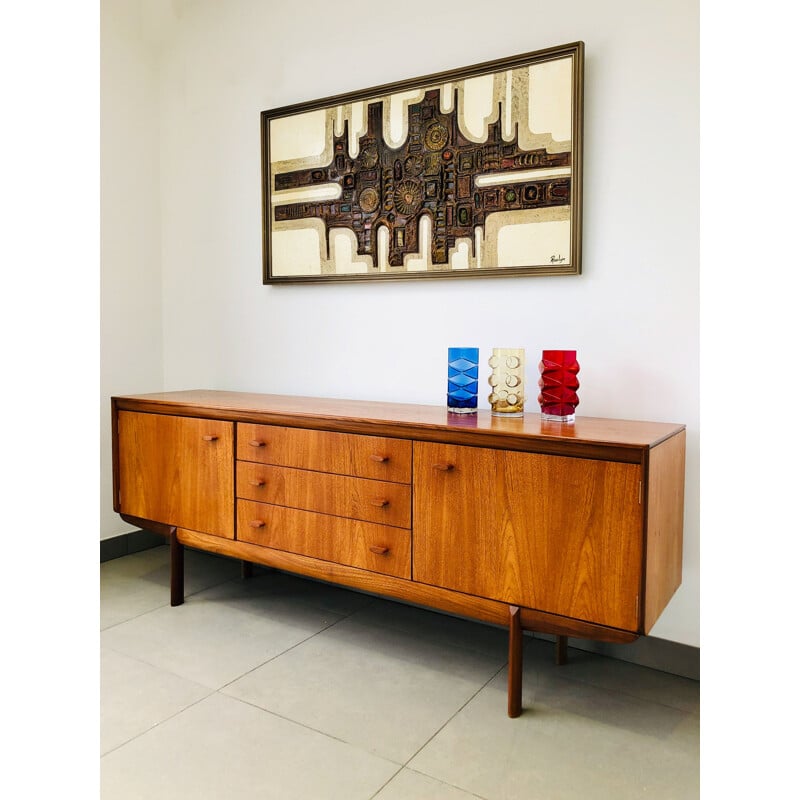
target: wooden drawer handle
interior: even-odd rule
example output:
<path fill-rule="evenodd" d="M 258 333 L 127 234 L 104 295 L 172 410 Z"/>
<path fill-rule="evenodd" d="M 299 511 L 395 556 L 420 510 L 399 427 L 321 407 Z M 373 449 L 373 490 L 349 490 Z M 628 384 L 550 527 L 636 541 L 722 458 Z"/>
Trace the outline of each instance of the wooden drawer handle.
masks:
<path fill-rule="evenodd" d="M 217 435 L 205 435 L 202 437 L 204 441 L 210 442 L 218 440 L 219 436 Z"/>
<path fill-rule="evenodd" d="M 249 483 L 252 486 L 257 487 L 261 487 L 265 485 L 265 481 L 262 479 L 257 479 L 255 480 L 250 480 Z"/>
<path fill-rule="evenodd" d="M 376 454 L 370 456 L 371 460 L 381 463 L 384 463 L 390 460 L 389 456 Z"/>
<path fill-rule="evenodd" d="M 256 448 L 265 446 L 266 443 L 264 441 L 256 440 L 250 440 L 249 445 Z"/>
<path fill-rule="evenodd" d="M 454 469 L 454 464 L 448 463 L 433 463 L 433 468 L 440 471 L 450 471 Z"/>
<path fill-rule="evenodd" d="M 379 546 L 373 545 L 368 548 L 373 553 L 379 555 L 385 555 L 389 553 L 389 548 L 384 546 Z"/>
<path fill-rule="evenodd" d="M 374 506 L 379 507 L 386 507 L 390 505 L 390 500 L 383 498 L 377 498 L 369 502 Z"/>
<path fill-rule="evenodd" d="M 266 523 L 264 521 L 260 520 L 253 520 L 249 522 L 250 527 L 257 528 L 264 527 Z"/>

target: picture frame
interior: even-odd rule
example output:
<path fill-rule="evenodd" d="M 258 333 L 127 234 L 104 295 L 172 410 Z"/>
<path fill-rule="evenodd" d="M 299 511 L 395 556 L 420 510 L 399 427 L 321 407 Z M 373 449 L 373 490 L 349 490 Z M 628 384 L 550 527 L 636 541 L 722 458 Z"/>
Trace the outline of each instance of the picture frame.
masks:
<path fill-rule="evenodd" d="M 584 43 L 577 42 L 565 45 L 261 112 L 263 259 L 263 284 L 581 274 Z"/>

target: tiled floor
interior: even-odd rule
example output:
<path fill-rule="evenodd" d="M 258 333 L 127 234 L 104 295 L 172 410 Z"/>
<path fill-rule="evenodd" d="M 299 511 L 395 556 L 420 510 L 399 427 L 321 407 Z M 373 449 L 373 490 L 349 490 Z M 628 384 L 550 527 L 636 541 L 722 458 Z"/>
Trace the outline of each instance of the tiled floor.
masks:
<path fill-rule="evenodd" d="M 254 800 L 469 800 L 656 799 L 685 800 L 699 796 L 699 683 L 571 648 L 567 665 L 555 667 L 552 643 L 526 637 L 522 717 L 512 721 L 506 716 L 507 640 L 504 631 L 266 570 L 243 582 L 238 562 L 191 551 L 186 552 L 186 603 L 169 607 L 168 549 L 160 547 L 101 564 L 101 776 L 103 800 Z"/>

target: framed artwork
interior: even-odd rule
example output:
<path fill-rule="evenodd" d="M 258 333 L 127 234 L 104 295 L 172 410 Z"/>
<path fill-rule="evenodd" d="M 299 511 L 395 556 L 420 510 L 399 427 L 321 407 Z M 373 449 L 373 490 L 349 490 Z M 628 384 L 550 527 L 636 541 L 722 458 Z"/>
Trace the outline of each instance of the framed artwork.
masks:
<path fill-rule="evenodd" d="M 580 274 L 581 268 L 582 148 L 584 45 L 579 42 L 441 73 L 261 112 L 264 284 L 302 282 Z"/>

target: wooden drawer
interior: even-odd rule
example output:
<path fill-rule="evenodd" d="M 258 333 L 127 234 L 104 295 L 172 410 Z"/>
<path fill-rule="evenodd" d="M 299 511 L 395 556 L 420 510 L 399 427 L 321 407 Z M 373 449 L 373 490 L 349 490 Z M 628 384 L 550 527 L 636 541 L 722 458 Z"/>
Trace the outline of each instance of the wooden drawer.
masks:
<path fill-rule="evenodd" d="M 237 503 L 237 540 L 404 578 L 410 578 L 410 532 L 404 529 L 307 511 L 287 508 L 239 499 Z"/>
<path fill-rule="evenodd" d="M 411 490 L 409 485 L 248 462 L 238 461 L 236 473 L 237 497 L 262 502 L 410 529 L 411 521 Z"/>
<path fill-rule="evenodd" d="M 401 483 L 411 483 L 411 442 L 406 440 L 277 426 L 237 423 L 237 458 L 242 460 Z"/>

